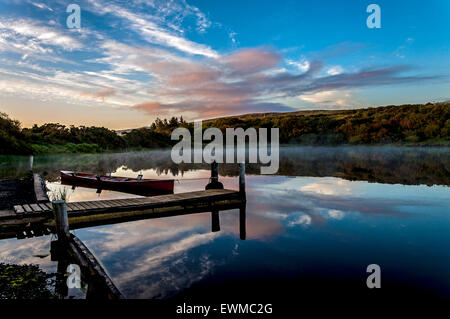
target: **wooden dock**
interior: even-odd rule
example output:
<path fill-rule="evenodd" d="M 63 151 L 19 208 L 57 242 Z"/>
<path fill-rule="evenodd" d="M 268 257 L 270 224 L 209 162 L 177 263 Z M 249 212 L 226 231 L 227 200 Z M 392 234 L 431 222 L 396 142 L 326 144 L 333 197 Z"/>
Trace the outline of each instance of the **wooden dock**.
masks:
<path fill-rule="evenodd" d="M 66 203 L 66 210 L 70 229 L 75 229 L 144 219 L 157 218 L 204 212 L 214 212 L 239 208 L 246 203 L 245 186 L 245 166 L 241 165 L 239 181 L 239 190 L 223 189 L 223 185 L 218 180 L 218 163 L 213 163 L 211 167 L 211 179 L 205 190 L 174 194 L 135 198 L 106 200 L 100 200 L 73 202 Z M 16 205 L 10 210 L 0 211 L 0 239 L 11 238 L 15 237 L 19 239 L 45 235 L 50 232 L 54 233 L 56 225 L 54 213 L 54 205 L 48 200 L 44 183 L 39 175 L 33 173 L 34 186 L 36 201 L 31 203 Z"/>
<path fill-rule="evenodd" d="M 211 190 L 198 191 L 150 197 L 109 200 L 102 200 L 66 203 L 70 229 L 75 229 L 135 220 L 166 217 L 179 215 L 238 208 L 245 202 L 245 197 L 238 191 L 226 189 L 209 189 Z M 55 225 L 52 205 L 50 202 L 42 203 L 27 204 L 14 206 L 14 210 L 0 212 L 0 238 L 10 238 L 15 237 L 19 239 L 27 237 L 33 237 L 47 234 L 50 229 L 53 233 Z"/>
<path fill-rule="evenodd" d="M 176 206 L 187 206 L 195 204 L 198 205 L 204 202 L 214 202 L 218 200 L 223 200 L 240 197 L 238 191 L 223 189 L 212 189 L 210 190 L 198 191 L 176 194 L 153 196 L 155 197 L 136 198 L 109 200 L 99 200 L 91 201 L 71 202 L 67 203 L 67 211 L 71 216 L 88 215 L 98 213 L 137 210 L 144 210 L 163 207 Z M 23 217 L 32 217 L 51 216 L 53 209 L 50 202 L 43 202 L 45 203 L 27 204 L 14 206 L 15 215 Z"/>

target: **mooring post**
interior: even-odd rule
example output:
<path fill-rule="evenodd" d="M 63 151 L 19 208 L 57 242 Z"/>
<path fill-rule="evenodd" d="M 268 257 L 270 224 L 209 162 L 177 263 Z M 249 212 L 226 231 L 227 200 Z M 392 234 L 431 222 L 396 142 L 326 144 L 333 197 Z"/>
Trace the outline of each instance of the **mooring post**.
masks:
<path fill-rule="evenodd" d="M 218 168 L 218 163 L 214 161 L 215 162 L 211 163 L 211 183 L 215 183 L 218 182 L 219 169 Z"/>
<path fill-rule="evenodd" d="M 31 155 L 29 157 L 29 171 L 33 171 L 34 157 L 35 156 Z"/>
<path fill-rule="evenodd" d="M 245 162 L 241 162 L 243 163 L 240 163 L 240 167 L 239 182 L 239 191 L 241 194 L 241 195 L 245 196 Z"/>
<path fill-rule="evenodd" d="M 54 215 L 56 226 L 56 230 L 58 238 L 58 240 L 65 241 L 69 238 L 70 234 L 69 230 L 69 226 L 67 210 L 66 203 L 64 200 L 56 200 L 52 202 L 52 203 Z"/>
<path fill-rule="evenodd" d="M 219 167 L 217 162 L 215 160 L 212 164 L 211 162 L 211 176 L 209 184 L 204 188 L 207 189 L 224 189 L 223 184 L 218 181 L 219 177 Z"/>

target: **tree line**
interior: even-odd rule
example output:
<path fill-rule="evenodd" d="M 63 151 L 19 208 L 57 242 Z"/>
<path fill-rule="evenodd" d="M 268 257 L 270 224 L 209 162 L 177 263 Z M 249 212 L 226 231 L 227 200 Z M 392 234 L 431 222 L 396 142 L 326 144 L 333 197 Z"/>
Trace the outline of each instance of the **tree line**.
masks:
<path fill-rule="evenodd" d="M 226 128 L 280 128 L 280 143 L 285 144 L 316 145 L 365 145 L 386 144 L 421 145 L 450 145 L 450 103 L 429 103 L 424 105 L 405 105 L 337 111 L 302 111 L 286 113 L 265 113 L 226 117 L 204 121 L 204 128 L 215 127 L 225 132 Z M 157 119 L 148 127 L 133 130 L 120 135 L 115 131 L 103 127 L 67 126 L 57 123 L 50 123 L 22 129 L 20 122 L 10 118 L 6 113 L 0 113 L 0 154 L 30 154 L 67 152 L 72 153 L 92 153 L 108 151 L 150 149 L 168 147 L 176 143 L 170 139 L 171 132 L 178 127 L 185 127 L 193 131 L 193 123 L 187 123 L 182 117 L 173 117 L 169 119 Z"/>

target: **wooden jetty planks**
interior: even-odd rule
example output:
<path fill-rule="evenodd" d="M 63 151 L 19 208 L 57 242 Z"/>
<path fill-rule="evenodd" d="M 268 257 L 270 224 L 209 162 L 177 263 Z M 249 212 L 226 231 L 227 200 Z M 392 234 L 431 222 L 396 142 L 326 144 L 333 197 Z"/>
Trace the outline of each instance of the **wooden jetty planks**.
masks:
<path fill-rule="evenodd" d="M 245 203 L 245 198 L 238 191 L 223 189 L 215 190 L 209 190 L 149 197 L 92 201 L 67 203 L 67 210 L 71 228 L 89 227 L 93 225 L 102 225 L 126 221 L 174 216 L 199 212 L 206 212 L 214 209 L 225 210 L 232 209 Z M 20 227 L 32 223 L 43 223 L 50 228 L 54 227 L 52 203 L 45 203 L 17 205 L 13 210 L 3 212 L 0 216 L 0 238 L 10 238 L 9 230 L 15 227 Z M 39 212 L 36 207 L 41 208 Z"/>
<path fill-rule="evenodd" d="M 51 209 L 44 203 L 39 203 L 41 204 L 37 204 L 41 207 L 42 211 L 51 211 Z"/>
<path fill-rule="evenodd" d="M 90 210 L 95 209 L 95 207 L 90 205 L 90 203 L 88 202 L 77 202 L 78 205 L 81 206 L 86 210 Z"/>
<path fill-rule="evenodd" d="M 42 212 L 42 210 L 39 205 L 35 204 L 31 204 L 29 205 L 33 210 L 35 212 Z"/>
<path fill-rule="evenodd" d="M 71 207 L 72 211 L 83 211 L 84 209 L 85 208 L 77 203 L 73 202 L 72 203 L 68 203 L 68 206 Z"/>
<path fill-rule="evenodd" d="M 37 202 L 39 203 L 44 202 L 48 202 L 49 200 L 48 196 L 47 195 L 45 183 L 39 174 L 33 174 L 33 178 L 34 190 Z"/>
<path fill-rule="evenodd" d="M 21 214 L 25 213 L 25 208 L 24 210 L 23 206 L 19 205 L 15 205 L 14 208 L 14 209 L 17 214 Z"/>
<path fill-rule="evenodd" d="M 239 192 L 233 190 L 221 189 L 215 190 L 209 190 L 167 195 L 163 195 L 151 197 L 108 200 L 94 201 L 76 202 L 68 203 L 68 207 L 70 207 L 73 213 L 87 213 L 90 211 L 118 211 L 132 209 L 146 209 L 149 207 L 156 207 L 187 204 L 200 201 L 207 203 L 212 200 L 217 200 L 221 198 L 234 197 L 238 196 Z"/>

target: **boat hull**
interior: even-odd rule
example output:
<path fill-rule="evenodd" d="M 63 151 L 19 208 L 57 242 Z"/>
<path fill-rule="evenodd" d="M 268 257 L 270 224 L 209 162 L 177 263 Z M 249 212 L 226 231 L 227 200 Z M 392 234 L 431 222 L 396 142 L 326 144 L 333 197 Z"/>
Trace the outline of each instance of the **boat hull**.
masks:
<path fill-rule="evenodd" d="M 141 179 L 130 178 L 124 177 L 97 175 L 85 173 L 77 173 L 69 171 L 61 171 L 61 180 L 63 184 L 91 188 L 115 190 L 128 192 L 127 190 L 132 193 L 143 192 L 169 193 L 173 193 L 174 185 L 174 180 Z"/>

